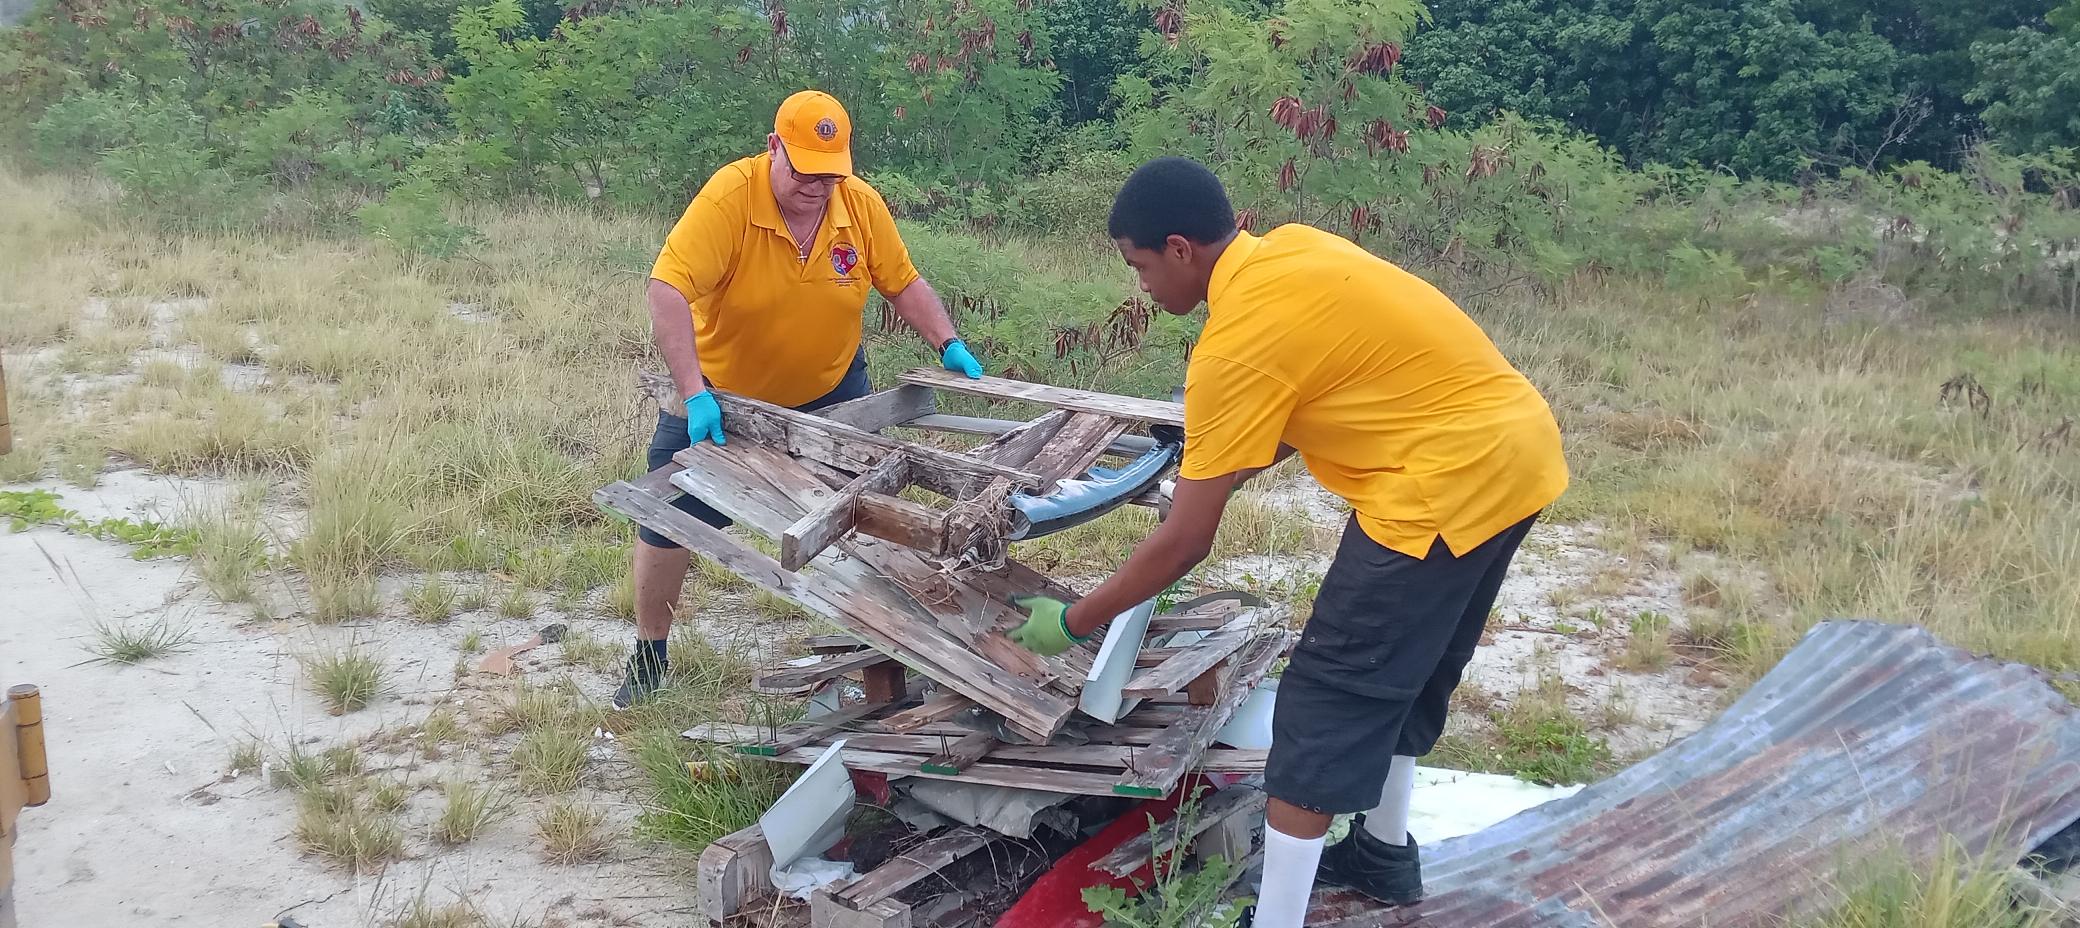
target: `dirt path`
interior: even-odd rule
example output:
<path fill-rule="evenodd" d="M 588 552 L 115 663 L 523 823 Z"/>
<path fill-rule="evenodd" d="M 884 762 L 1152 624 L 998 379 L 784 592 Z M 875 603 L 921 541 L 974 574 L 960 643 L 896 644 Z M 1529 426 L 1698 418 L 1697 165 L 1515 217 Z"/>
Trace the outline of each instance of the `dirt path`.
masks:
<path fill-rule="evenodd" d="M 475 628 L 491 643 L 521 640 L 535 622 L 467 615 L 435 627 L 394 619 L 326 627 L 299 621 L 254 621 L 250 608 L 215 605 L 199 589 L 182 557 L 137 562 L 124 547 L 48 527 L 0 534 L 0 589 L 8 590 L 8 618 L 0 624 L 0 678 L 43 687 L 54 799 L 25 815 L 17 853 L 19 915 L 24 925 L 257 925 L 286 910 L 313 928 L 384 924 L 421 897 L 437 905 L 465 899 L 497 925 L 660 925 L 684 923 L 671 912 L 694 904 L 685 855 L 617 841 L 618 860 L 567 868 L 542 863 L 527 800 L 472 843 L 451 850 L 429 840 L 445 777 L 487 777 L 482 762 L 459 750 L 440 762 L 363 743 L 378 732 L 409 732 L 438 704 L 472 695 L 453 680 L 459 639 Z M 276 753 L 293 742 L 310 751 L 359 742 L 365 774 L 403 779 L 413 789 L 403 818 L 407 858 L 376 874 L 353 874 L 302 854 L 295 839 L 295 793 L 268 786 L 259 770 L 230 770 L 233 746 L 257 738 Z M 305 683 L 297 655 L 351 640 L 381 645 L 393 690 L 361 711 L 334 718 Z M 94 518 L 169 511 L 183 497 L 215 488 L 121 471 L 90 492 L 61 486 L 66 506 Z M 132 667 L 93 661 L 88 649 L 96 622 L 141 622 L 165 614 L 192 631 L 192 642 L 180 653 Z M 607 808 L 613 825 L 624 830 L 634 815 L 626 763 L 599 751 L 580 791 Z"/>

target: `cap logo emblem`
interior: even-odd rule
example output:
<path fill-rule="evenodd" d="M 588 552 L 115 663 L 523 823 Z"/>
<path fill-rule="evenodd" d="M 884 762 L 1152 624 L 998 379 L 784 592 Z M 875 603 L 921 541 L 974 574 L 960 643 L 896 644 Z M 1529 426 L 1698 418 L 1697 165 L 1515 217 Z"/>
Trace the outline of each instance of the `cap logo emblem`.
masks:
<path fill-rule="evenodd" d="M 838 129 L 834 120 L 826 116 L 817 122 L 814 127 L 816 135 L 824 141 L 828 142 L 833 140 L 837 137 Z"/>

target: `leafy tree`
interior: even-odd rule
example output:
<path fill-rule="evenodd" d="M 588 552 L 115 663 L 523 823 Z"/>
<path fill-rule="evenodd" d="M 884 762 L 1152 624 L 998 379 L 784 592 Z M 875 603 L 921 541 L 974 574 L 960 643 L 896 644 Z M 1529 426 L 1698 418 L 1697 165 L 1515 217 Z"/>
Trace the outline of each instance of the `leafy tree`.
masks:
<path fill-rule="evenodd" d="M 1044 20 L 1054 49 L 1054 62 L 1061 76 L 1059 104 L 1063 118 L 1072 125 L 1109 117 L 1115 108 L 1111 97 L 1115 82 L 1139 63 L 1138 50 L 1141 36 L 1154 27 L 1149 10 L 1118 0 L 1053 0 L 1043 7 Z"/>
<path fill-rule="evenodd" d="M 1846 159 L 1884 149 L 1904 98 L 1899 88 L 1900 59 L 1894 48 L 1859 23 L 1828 31 L 1801 20 L 1789 0 L 1638 0 L 1509 0 L 1500 4 L 1445 0 L 1436 5 L 1440 26 L 1411 40 L 1409 75 L 1464 126 L 1476 125 L 1503 109 L 1559 119 L 1619 147 L 1634 161 L 1698 162 L 1771 177 L 1788 177 L 1812 156 Z"/>
<path fill-rule="evenodd" d="M 1788 0 L 1644 0 L 1640 11 L 1651 20 L 1652 50 L 1660 77 L 1660 114 L 1650 131 L 1632 142 L 1635 158 L 1729 166 L 1740 173 L 1776 177 L 1790 177 L 1808 157 L 1871 150 L 1881 143 L 1885 122 L 1902 99 L 1894 85 L 1899 63 L 1897 52 L 1883 39 L 1867 31 L 1822 32 L 1796 18 Z"/>
<path fill-rule="evenodd" d="M 2031 151 L 2080 146 L 2080 37 L 2051 35 L 2021 28 L 2000 41 L 1983 42 L 1973 47 L 1972 54 L 1980 79 L 1969 95 L 1970 101 L 1984 105 L 1984 122 L 2016 150 Z"/>

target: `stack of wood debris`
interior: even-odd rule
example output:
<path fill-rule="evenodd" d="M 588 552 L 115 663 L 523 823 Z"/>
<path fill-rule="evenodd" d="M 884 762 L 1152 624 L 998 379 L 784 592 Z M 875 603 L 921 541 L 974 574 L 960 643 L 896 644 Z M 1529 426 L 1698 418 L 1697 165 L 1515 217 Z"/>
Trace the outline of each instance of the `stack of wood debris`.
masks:
<path fill-rule="evenodd" d="M 1170 794 L 1191 770 L 1250 774 L 1262 770 L 1263 749 L 1213 748 L 1214 740 L 1292 643 L 1281 619 L 1244 594 L 1203 597 L 1159 612 L 1152 602 L 1113 620 L 1102 637 L 1055 657 L 1034 656 L 1005 637 L 1024 617 L 1008 600 L 1017 594 L 1074 598 L 1060 583 L 1006 555 L 1008 543 L 1096 518 L 1117 505 L 1164 506 L 1158 483 L 1173 470 L 1181 445 L 1181 405 L 993 378 L 970 380 L 928 369 L 905 373 L 902 385 L 810 414 L 720 393 L 728 444 L 698 443 L 655 472 L 598 490 L 595 500 L 836 626 L 846 634 L 812 641 L 815 653 L 762 671 L 755 685 L 768 694 L 805 694 L 857 675 L 866 699 L 778 728 L 712 723 L 687 736 L 733 745 L 745 755 L 810 765 L 842 739 L 841 763 L 853 770 L 1076 794 L 1158 797 Z M 940 390 L 979 395 L 1045 410 L 1027 422 L 939 414 Z M 691 493 L 778 548 L 776 558 L 669 505 L 679 493 Z M 931 431 L 984 436 L 988 440 L 964 453 L 925 443 Z"/>

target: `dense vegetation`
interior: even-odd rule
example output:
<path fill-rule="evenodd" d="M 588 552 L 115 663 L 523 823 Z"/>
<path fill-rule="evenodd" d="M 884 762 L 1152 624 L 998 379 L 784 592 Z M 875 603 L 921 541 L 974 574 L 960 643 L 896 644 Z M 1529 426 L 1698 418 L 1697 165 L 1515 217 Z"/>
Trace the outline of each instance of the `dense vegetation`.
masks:
<path fill-rule="evenodd" d="M 718 164 L 757 148 L 777 99 L 802 85 L 832 89 L 855 111 L 866 168 L 900 210 L 978 230 L 1094 235 L 1111 189 L 1135 160 L 1169 151 L 1215 162 L 1256 226 L 1297 218 L 1336 228 L 1411 264 L 1522 275 L 1550 286 L 1608 272 L 1709 282 L 1733 296 L 1763 284 L 1893 286 L 1977 309 L 2079 308 L 2080 163 L 2069 146 L 2080 138 L 2080 46 L 2068 32 L 2074 14 L 2039 0 L 1921 4 L 1908 11 L 1866 2 L 1440 2 L 1431 10 L 1412 0 L 869 0 L 813 5 L 731 2 L 373 0 L 365 9 L 324 0 L 50 0 L 24 25 L 0 35 L 0 113 L 44 165 L 98 167 L 148 212 L 185 224 L 319 226 L 346 216 L 410 249 L 449 254 L 472 237 L 442 214 L 450 198 L 531 195 L 619 204 L 669 216 Z"/>
<path fill-rule="evenodd" d="M 519 615 L 537 594 L 570 614 L 631 612 L 627 527 L 602 520 L 589 492 L 635 470 L 648 426 L 628 375 L 649 350 L 638 294 L 663 229 L 717 165 L 758 149 L 778 100 L 804 85 L 836 92 L 855 114 L 862 167 L 903 215 L 906 239 L 992 372 L 1158 397 L 1175 386 L 1197 325 L 1139 302 L 1101 232 L 1112 191 L 1139 159 L 1179 151 L 1213 163 L 1254 229 L 1299 218 L 1343 233 L 1447 286 L 1554 403 L 1577 479 L 1552 521 L 1593 527 L 1614 559 L 1550 602 L 1581 629 L 1660 629 L 1653 649 L 1752 679 L 1816 620 L 1864 615 L 1920 623 L 1950 641 L 2062 672 L 2080 668 L 2079 366 L 2070 342 L 2080 283 L 2080 1 L 1836 0 L 1500 0 L 854 0 L 790 6 L 783 0 L 367 0 L 46 0 L 26 24 L 0 34 L 0 347 L 40 356 L 10 368 L 20 449 L 0 463 L 0 482 L 59 475 L 89 486 L 112 456 L 158 470 L 290 485 L 309 527 L 280 558 L 320 623 L 380 613 L 382 574 L 495 571 Z M 775 785 L 692 778 L 677 731 L 706 718 L 746 720 L 733 663 L 639 726 L 659 833 L 694 846 L 750 820 Z M 1495 739 L 1463 743 L 1458 762 L 1522 773 L 1559 760 L 1604 769 L 1561 693 L 1490 714 Z M 1019 557 L 1065 577 L 1102 573 L 1152 524 L 1138 510 L 1025 546 Z M 1306 517 L 1254 497 L 1231 506 L 1216 557 L 1321 547 Z M 214 595 L 249 600 L 256 527 L 190 541 Z M 1682 574 L 1682 629 L 1603 612 L 1645 566 Z M 929 359 L 878 305 L 868 307 L 876 380 Z M 696 610 L 783 610 L 713 572 L 687 594 Z M 1851 905 L 1839 924 L 1985 925 L 1976 907 L 1948 919 L 1865 918 Z M 2005 902 L 2004 887 L 1937 883 L 1932 897 Z M 1316 577 L 1264 580 L 1303 611 Z M 158 341 L 200 352 L 199 364 L 145 357 Z M 437 579 L 407 597 L 446 613 Z M 138 373 L 83 392 L 68 376 Z M 225 374 L 259 368 L 263 386 L 241 390 Z M 706 674 L 725 662 L 691 656 L 674 664 Z"/>

